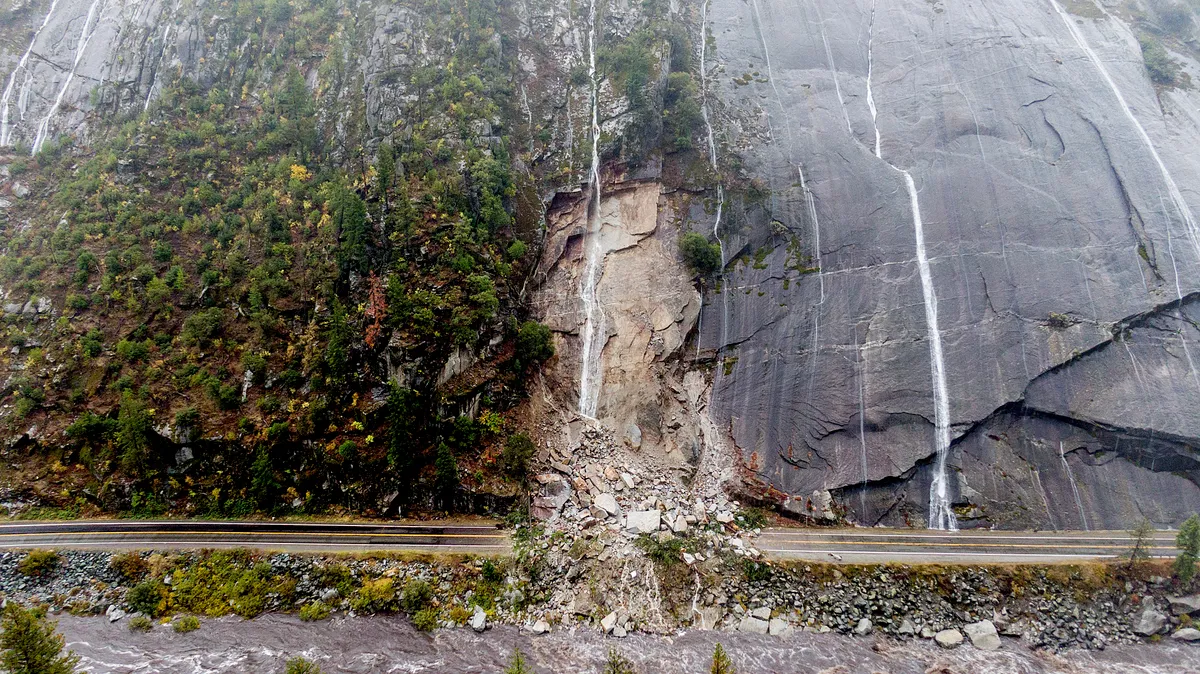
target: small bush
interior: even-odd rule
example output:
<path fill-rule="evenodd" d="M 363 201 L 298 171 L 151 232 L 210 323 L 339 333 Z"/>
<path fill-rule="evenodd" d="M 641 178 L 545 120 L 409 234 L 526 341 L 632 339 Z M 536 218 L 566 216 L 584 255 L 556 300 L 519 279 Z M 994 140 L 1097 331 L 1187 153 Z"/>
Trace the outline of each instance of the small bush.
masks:
<path fill-rule="evenodd" d="M 695 232 L 686 232 L 679 240 L 679 247 L 685 263 L 696 273 L 703 276 L 718 271 L 722 264 L 720 248 L 718 244 L 712 244 L 702 235 Z"/>
<path fill-rule="evenodd" d="M 176 619 L 171 625 L 176 633 L 186 633 L 194 631 L 200 628 L 201 624 L 198 618 L 190 615 L 186 615 Z"/>
<path fill-rule="evenodd" d="M 437 611 L 433 606 L 419 611 L 412 616 L 412 620 L 413 624 L 418 630 L 428 632 L 437 628 L 439 616 Z"/>
<path fill-rule="evenodd" d="M 386 610 L 396 596 L 392 578 L 379 578 L 372 580 L 365 580 L 359 590 L 351 600 L 351 607 L 357 612 Z"/>
<path fill-rule="evenodd" d="M 296 657 L 288 661 L 286 665 L 285 674 L 322 674 L 321 668 L 315 663 L 302 657 Z"/>
<path fill-rule="evenodd" d="M 302 621 L 307 622 L 321 621 L 327 619 L 331 613 L 331 608 L 322 602 L 318 601 L 306 604 L 300 609 L 299 616 Z"/>
<path fill-rule="evenodd" d="M 200 311 L 190 316 L 184 321 L 182 329 L 182 337 L 185 344 L 204 346 L 221 332 L 223 321 L 223 313 L 221 309 L 215 307 Z"/>
<path fill-rule="evenodd" d="M 153 626 L 153 621 L 148 617 L 144 615 L 138 615 L 130 619 L 128 627 L 131 631 L 149 632 Z"/>
<path fill-rule="evenodd" d="M 116 572 L 124 579 L 128 581 L 132 581 L 140 579 L 148 570 L 148 563 L 136 552 L 115 554 L 110 561 L 109 568 Z"/>
<path fill-rule="evenodd" d="M 57 553 L 51 550 L 32 550 L 19 562 L 17 568 L 18 572 L 25 576 L 41 578 L 50 575 L 56 568 L 59 562 L 59 557 Z"/>
<path fill-rule="evenodd" d="M 549 327 L 535 321 L 527 321 L 521 325 L 517 337 L 515 347 L 515 363 L 519 369 L 541 364 L 554 355 L 555 349 Z"/>
<path fill-rule="evenodd" d="M 527 663 L 523 654 L 520 649 L 516 649 L 511 656 L 505 669 L 503 674 L 533 674 L 533 671 Z"/>
<path fill-rule="evenodd" d="M 636 674 L 636 671 L 631 661 L 619 654 L 616 649 L 609 649 L 607 659 L 601 674 Z"/>
<path fill-rule="evenodd" d="M 504 469 L 509 475 L 516 477 L 523 477 L 528 470 L 528 464 L 535 452 L 535 447 L 533 442 L 527 434 L 519 433 L 508 437 L 501 455 L 501 462 Z"/>
<path fill-rule="evenodd" d="M 401 606 L 404 611 L 410 614 L 414 614 L 427 607 L 432 599 L 433 594 L 432 589 L 427 582 L 420 580 L 411 580 L 404 586 L 401 597 Z"/>
<path fill-rule="evenodd" d="M 133 611 L 149 616 L 154 616 L 158 614 L 163 601 L 165 588 L 159 581 L 149 580 L 138 584 L 129 590 L 126 596 L 126 602 Z"/>
<path fill-rule="evenodd" d="M 1148 36 L 1140 36 L 1139 41 L 1143 56 L 1145 67 L 1152 81 L 1156 84 L 1164 86 L 1174 86 L 1179 83 L 1180 71 L 1179 65 L 1172 60 L 1162 45 L 1154 39 Z"/>

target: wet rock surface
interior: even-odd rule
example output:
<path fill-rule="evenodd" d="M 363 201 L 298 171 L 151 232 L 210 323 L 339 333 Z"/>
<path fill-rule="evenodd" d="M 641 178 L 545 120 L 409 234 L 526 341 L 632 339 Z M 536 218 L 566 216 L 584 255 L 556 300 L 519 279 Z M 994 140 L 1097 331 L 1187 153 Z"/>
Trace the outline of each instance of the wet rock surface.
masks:
<path fill-rule="evenodd" d="M 746 172 L 770 187 L 765 206 L 734 202 L 723 237 L 730 258 L 721 292 L 706 298 L 701 346 L 721 359 L 711 411 L 719 425 L 728 423 L 746 464 L 760 479 L 794 498 L 832 487 L 845 517 L 861 523 L 923 525 L 927 515 L 935 418 L 927 306 L 918 272 L 913 213 L 902 170 L 915 182 L 942 346 L 949 405 L 951 487 L 967 527 L 982 522 L 1012 528 L 1123 528 L 1144 514 L 1160 524 L 1176 524 L 1200 505 L 1195 453 L 1200 386 L 1191 356 L 1200 346 L 1194 319 L 1200 251 L 1193 239 L 1200 161 L 1182 148 L 1200 145 L 1200 126 L 1190 114 L 1200 95 L 1192 88 L 1156 92 L 1147 76 L 1130 26 L 1093 8 L 1081 16 L 1062 14 L 1051 1 L 1019 0 L 999 6 L 907 0 L 807 0 L 798 5 L 766 0 L 749 3 L 715 0 L 708 12 L 719 65 L 721 153 L 742 157 Z M 1167 197 L 1170 181 L 1180 185 L 1181 201 Z M 1129 107 L 1126 115 L 1105 74 Z"/>

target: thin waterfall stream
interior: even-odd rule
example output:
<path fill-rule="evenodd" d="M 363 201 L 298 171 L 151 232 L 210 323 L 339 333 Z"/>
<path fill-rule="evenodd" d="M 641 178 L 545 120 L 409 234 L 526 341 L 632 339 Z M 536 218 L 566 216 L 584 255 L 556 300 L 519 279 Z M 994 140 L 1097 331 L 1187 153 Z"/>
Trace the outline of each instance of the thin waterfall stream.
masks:
<path fill-rule="evenodd" d="M 88 44 L 95 31 L 96 26 L 93 22 L 97 7 L 101 5 L 102 0 L 93 0 L 85 20 L 82 31 L 76 46 L 72 65 L 52 105 L 38 127 L 36 136 L 32 146 L 31 155 L 35 155 L 40 151 L 48 136 L 50 122 L 60 106 L 66 93 L 75 77 L 80 62 Z"/>
<path fill-rule="evenodd" d="M 5 146 L 11 145 L 12 131 L 10 121 L 11 100 L 17 76 L 22 70 L 26 70 L 26 80 L 23 86 L 23 90 L 29 86 L 28 62 L 38 38 L 49 22 L 58 4 L 58 0 L 52 0 L 50 7 L 38 29 L 34 33 L 28 47 L 10 76 L 0 101 L 0 145 Z"/>
<path fill-rule="evenodd" d="M 1167 188 L 1169 198 L 1182 220 L 1198 258 L 1200 258 L 1200 233 L 1197 229 L 1197 223 L 1176 182 L 1157 151 L 1144 127 L 1138 120 L 1104 64 L 1088 42 L 1078 27 L 1070 18 L 1057 0 L 1050 0 L 1051 4 L 1079 47 L 1083 50 L 1114 96 L 1123 112 L 1154 160 Z M 1096 5 L 1111 19 L 1106 11 Z"/>
<path fill-rule="evenodd" d="M 937 300 L 929 262 L 926 251 L 922 217 L 917 187 L 910 172 L 884 160 L 894 170 L 902 175 L 909 198 L 915 238 L 918 269 L 921 283 L 930 348 L 932 388 L 934 406 L 935 450 L 934 469 L 929 498 L 929 528 L 943 530 L 957 530 L 957 520 L 951 508 L 946 462 L 950 446 L 948 390 L 946 380 L 941 334 L 938 322 Z M 875 8 L 873 4 L 868 45 L 867 99 L 876 136 L 875 155 L 882 160 L 881 138 L 872 86 L 873 62 L 873 35 Z"/>
<path fill-rule="evenodd" d="M 702 4 L 700 69 L 702 96 L 701 112 L 706 128 L 709 160 L 710 166 L 717 178 L 717 209 L 713 224 L 712 235 L 718 242 L 720 253 L 720 273 L 723 280 L 726 261 L 725 247 L 719 231 L 723 212 L 724 188 L 718 165 L 714 131 L 710 118 L 708 81 L 707 74 L 707 11 L 711 0 L 707 0 Z M 720 336 L 716 351 L 719 353 L 727 341 L 728 305 L 728 290 L 722 282 L 721 294 L 723 303 Z"/>
<path fill-rule="evenodd" d="M 596 0 L 591 0 L 589 11 L 590 22 L 588 36 L 589 58 L 589 77 L 591 84 L 591 133 L 592 141 L 589 186 L 591 193 L 587 210 L 587 231 L 585 236 L 586 260 L 580 291 L 585 317 L 583 333 L 579 398 L 579 414 L 589 418 L 596 418 L 603 375 L 601 364 L 601 355 L 604 343 L 604 312 L 597 299 L 597 289 L 604 257 L 600 233 L 601 182 L 599 149 L 600 129 L 598 118 L 599 84 L 596 69 L 595 31 L 596 27 Z"/>

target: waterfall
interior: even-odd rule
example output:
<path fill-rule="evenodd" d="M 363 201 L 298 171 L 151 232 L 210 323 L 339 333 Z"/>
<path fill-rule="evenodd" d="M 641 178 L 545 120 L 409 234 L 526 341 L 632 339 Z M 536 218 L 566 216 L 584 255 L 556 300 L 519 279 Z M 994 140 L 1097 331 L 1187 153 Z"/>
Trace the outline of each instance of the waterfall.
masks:
<path fill-rule="evenodd" d="M 605 316 L 596 296 L 596 292 L 604 257 L 600 233 L 600 222 L 601 188 L 599 151 L 600 131 L 598 116 L 599 83 L 596 72 L 595 30 L 596 26 L 596 0 L 591 0 L 589 13 L 590 21 L 588 38 L 589 54 L 589 77 L 591 84 L 591 131 L 592 141 L 589 183 L 591 194 L 587 210 L 586 261 L 580 292 L 585 314 L 585 321 L 583 333 L 579 401 L 579 413 L 585 417 L 594 418 L 598 411 L 599 396 L 603 375 L 601 356 L 604 343 L 604 326 Z"/>
<path fill-rule="evenodd" d="M 1190 373 L 1198 389 L 1200 389 L 1200 377 L 1197 373 L 1196 367 L 1189 349 L 1186 337 L 1183 331 L 1185 328 L 1180 330 L 1179 335 L 1183 349 L 1189 368 Z M 1180 310 L 1179 315 L 1181 321 L 1185 320 Z"/>
<path fill-rule="evenodd" d="M 957 530 L 957 522 L 950 503 L 946 462 L 950 444 L 948 391 L 946 381 L 941 335 L 938 323 L 937 300 L 924 240 L 923 223 L 916 184 L 910 172 L 884 160 L 894 170 L 902 175 L 909 198 L 915 238 L 917 263 L 922 289 L 929 342 L 934 409 L 935 443 L 934 473 L 930 488 L 929 505 L 929 527 L 933 529 Z M 872 116 L 876 139 L 875 155 L 882 160 L 880 133 L 872 88 L 874 7 L 873 5 L 868 46 L 867 102 Z"/>
<path fill-rule="evenodd" d="M 1079 513 L 1082 527 L 1084 531 L 1089 531 L 1084 509 L 1078 487 L 1071 468 L 1065 456 L 1064 444 L 1060 440 L 1060 458 L 1062 463 L 1066 470 L 1073 494 Z"/>
<path fill-rule="evenodd" d="M 66 93 L 75 76 L 79 64 L 88 43 L 94 32 L 95 27 L 92 22 L 97 8 L 103 0 L 94 0 L 89 8 L 82 31 L 76 46 L 74 59 L 70 70 L 52 105 L 44 118 L 39 125 L 33 146 L 31 154 L 36 155 L 40 150 L 48 135 L 50 121 L 59 108 Z"/>
<path fill-rule="evenodd" d="M 1194 217 L 1171 174 L 1155 148 L 1146 130 L 1134 115 L 1130 107 L 1103 63 L 1057 0 L 1050 0 L 1055 10 L 1077 44 L 1085 53 L 1115 97 L 1122 111 L 1129 121 L 1154 160 L 1168 191 L 1168 195 L 1185 226 L 1189 237 L 1198 257 L 1200 257 L 1200 237 Z"/>
<path fill-rule="evenodd" d="M 17 66 L 11 74 L 0 102 L 0 146 L 11 146 L 10 103 L 16 79 L 19 72 L 26 69 L 28 61 L 38 37 L 48 23 L 56 8 L 58 0 L 52 0 L 49 10 L 38 29 L 36 30 L 28 48 L 19 61 Z M 27 74 L 26 87 L 28 86 L 28 70 Z"/>
<path fill-rule="evenodd" d="M 171 26 L 169 24 L 165 29 L 162 37 L 158 64 L 155 68 L 151 78 L 144 104 L 143 112 L 148 111 L 157 81 L 157 75 L 162 66 L 162 60 L 166 52 L 167 46 L 167 40 L 170 33 Z"/>
<path fill-rule="evenodd" d="M 700 68 L 702 99 L 701 110 L 706 129 L 709 163 L 717 179 L 717 195 L 718 205 L 712 228 L 713 236 L 718 242 L 721 261 L 720 271 L 723 279 L 726 261 L 724 243 L 720 236 L 719 229 L 723 212 L 724 190 L 718 166 L 714 130 L 710 119 L 706 57 L 707 59 L 707 10 L 711 0 L 705 0 L 702 5 Z M 718 353 L 727 342 L 728 306 L 729 288 L 722 287 L 721 291 L 723 307 L 720 340 L 717 346 Z"/>

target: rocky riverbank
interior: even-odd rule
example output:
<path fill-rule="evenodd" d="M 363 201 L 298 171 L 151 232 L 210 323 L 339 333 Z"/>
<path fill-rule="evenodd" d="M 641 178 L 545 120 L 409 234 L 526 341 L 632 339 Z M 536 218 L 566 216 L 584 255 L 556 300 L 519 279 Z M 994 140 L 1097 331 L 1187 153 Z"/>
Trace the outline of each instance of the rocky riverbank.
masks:
<path fill-rule="evenodd" d="M 22 552 L 0 552 L 0 593 L 5 599 L 47 604 L 53 612 L 79 616 L 102 615 L 117 623 L 146 605 L 148 592 L 156 618 L 191 612 L 206 616 L 301 612 L 301 616 L 320 620 L 374 613 L 407 613 L 422 629 L 471 627 L 480 632 L 502 624 L 534 634 L 581 629 L 620 638 L 636 633 L 672 635 L 687 627 L 785 638 L 798 633 L 885 637 L 889 641 L 929 641 L 947 649 L 967 643 L 982 651 L 1017 646 L 1050 651 L 1095 650 L 1161 639 L 1180 644 L 1200 640 L 1200 632 L 1191 627 L 1193 616 L 1200 617 L 1200 595 L 1179 595 L 1172 581 L 1148 568 L 1133 573 L 1114 566 L 987 567 L 770 565 L 716 546 L 723 534 L 689 535 L 619 536 L 642 554 L 626 554 L 621 544 L 582 538 L 572 541 L 560 533 L 518 537 L 517 553 L 511 560 L 359 558 L 288 554 L 256 555 L 242 551 L 120 554 L 101 552 L 61 552 L 56 566 L 35 577 L 21 571 Z"/>

